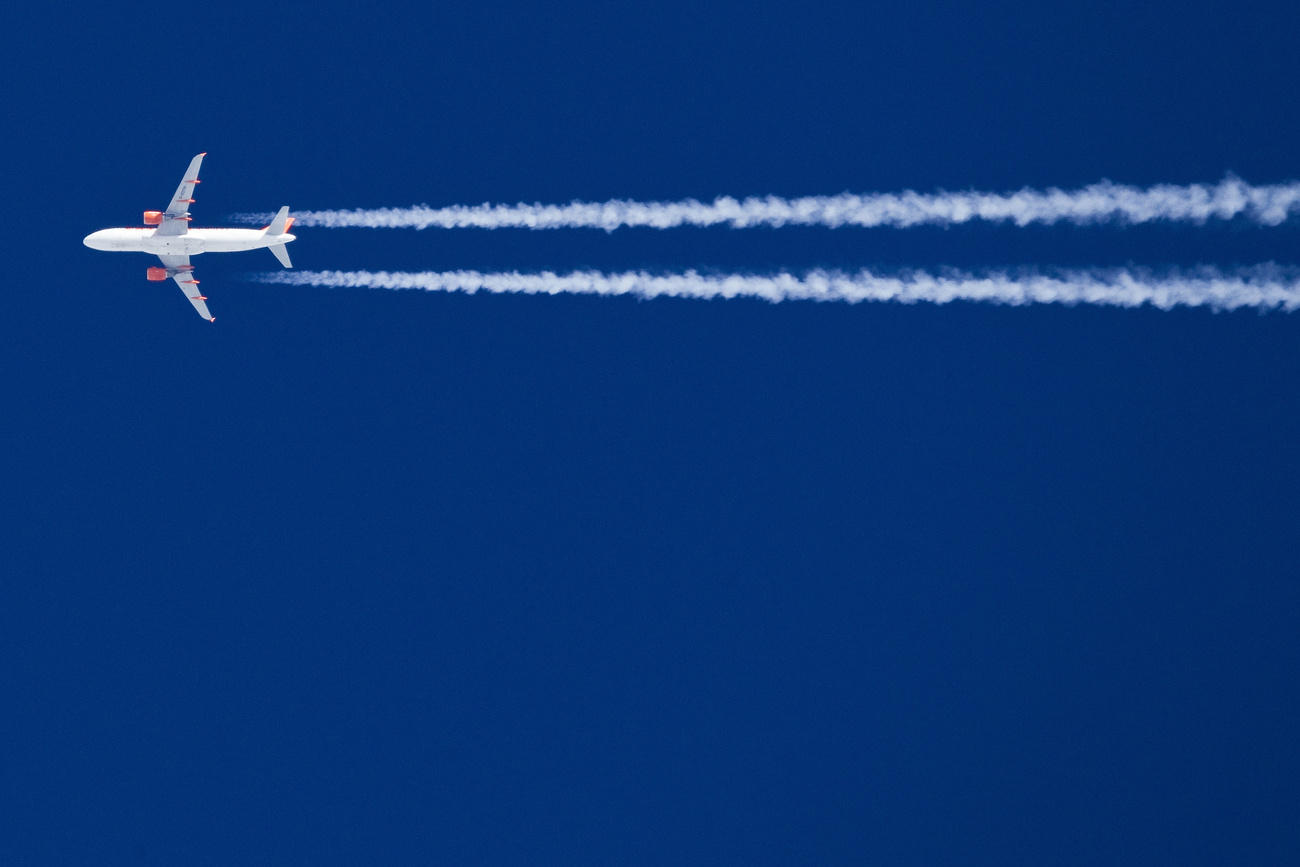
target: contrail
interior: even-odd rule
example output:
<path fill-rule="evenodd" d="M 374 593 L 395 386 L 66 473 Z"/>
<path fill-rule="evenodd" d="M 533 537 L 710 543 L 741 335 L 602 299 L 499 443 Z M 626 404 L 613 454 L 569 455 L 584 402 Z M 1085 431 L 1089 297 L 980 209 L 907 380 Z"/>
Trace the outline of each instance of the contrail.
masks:
<path fill-rule="evenodd" d="M 527 228 L 531 229 L 649 227 L 663 229 L 682 226 L 779 227 L 792 225 L 834 227 L 848 226 L 905 228 L 923 225 L 949 226 L 977 220 L 1018 225 L 1068 223 L 1083 225 L 1111 221 L 1132 224 L 1160 221 L 1200 223 L 1243 217 L 1258 224 L 1277 226 L 1300 209 L 1300 183 L 1253 186 L 1231 175 L 1215 185 L 1159 185 L 1143 189 L 1104 181 L 1074 191 L 1025 189 L 1010 193 L 966 192 L 845 194 L 788 199 L 774 196 L 744 198 L 721 197 L 708 204 L 691 199 L 673 202 L 642 202 L 619 200 L 596 203 L 575 201 L 565 205 L 525 204 L 496 204 L 306 211 L 295 214 L 298 226 L 388 228 Z M 234 214 L 233 219 L 250 223 L 269 222 L 270 214 Z"/>
<path fill-rule="evenodd" d="M 1227 272 L 1208 267 L 1159 275 L 1133 269 L 1021 272 L 908 271 L 892 274 L 814 270 L 800 275 L 784 272 L 766 275 L 681 273 L 656 275 L 643 271 L 612 273 L 577 271 L 564 274 L 549 272 L 394 272 L 336 271 L 272 272 L 255 276 L 260 282 L 296 285 L 500 293 L 630 295 L 642 298 L 679 297 L 709 299 L 750 297 L 775 302 L 784 300 L 929 302 L 975 301 L 1015 305 L 1045 303 L 1102 305 L 1132 308 L 1147 305 L 1166 310 L 1179 306 L 1232 310 L 1242 308 L 1295 310 L 1300 307 L 1300 269 L 1269 264 Z"/>

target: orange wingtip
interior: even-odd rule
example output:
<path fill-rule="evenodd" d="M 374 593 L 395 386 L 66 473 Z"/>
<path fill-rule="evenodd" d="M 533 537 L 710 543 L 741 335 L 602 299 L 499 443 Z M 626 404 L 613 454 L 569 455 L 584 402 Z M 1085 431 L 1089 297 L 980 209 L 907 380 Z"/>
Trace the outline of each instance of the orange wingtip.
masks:
<path fill-rule="evenodd" d="M 208 320 L 211 322 L 215 322 L 215 315 Z"/>

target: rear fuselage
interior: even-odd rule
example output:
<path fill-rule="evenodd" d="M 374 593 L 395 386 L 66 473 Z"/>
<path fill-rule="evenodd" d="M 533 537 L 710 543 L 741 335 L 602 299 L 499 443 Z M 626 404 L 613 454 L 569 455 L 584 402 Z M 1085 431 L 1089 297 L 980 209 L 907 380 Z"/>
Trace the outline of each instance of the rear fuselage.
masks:
<path fill-rule="evenodd" d="M 155 228 L 114 228 L 94 232 L 86 237 L 82 243 L 93 249 L 105 251 L 141 252 L 159 255 L 196 255 L 207 252 L 237 252 L 284 244 L 297 239 L 294 235 L 287 233 L 271 235 L 257 229 L 200 228 L 191 229 L 184 235 L 158 235 Z"/>

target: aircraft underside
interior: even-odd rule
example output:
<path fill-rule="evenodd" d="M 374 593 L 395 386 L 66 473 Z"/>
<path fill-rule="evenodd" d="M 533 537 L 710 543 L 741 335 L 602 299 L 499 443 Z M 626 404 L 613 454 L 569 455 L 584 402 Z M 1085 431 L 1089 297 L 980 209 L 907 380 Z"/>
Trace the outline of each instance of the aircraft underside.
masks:
<path fill-rule="evenodd" d="M 215 322 L 206 307 L 206 297 L 200 294 L 189 257 L 203 253 L 238 252 L 262 248 L 268 248 L 285 268 L 292 267 L 285 245 L 297 239 L 289 231 L 294 220 L 288 216 L 288 207 L 282 207 L 266 229 L 190 228 L 188 205 L 195 201 L 192 197 L 200 165 L 205 154 L 199 154 L 192 161 L 169 207 L 164 211 L 144 211 L 146 227 L 105 229 L 88 235 L 83 241 L 86 246 L 102 251 L 147 253 L 157 255 L 163 266 L 147 268 L 146 277 L 151 281 L 174 280 L 201 316 Z"/>

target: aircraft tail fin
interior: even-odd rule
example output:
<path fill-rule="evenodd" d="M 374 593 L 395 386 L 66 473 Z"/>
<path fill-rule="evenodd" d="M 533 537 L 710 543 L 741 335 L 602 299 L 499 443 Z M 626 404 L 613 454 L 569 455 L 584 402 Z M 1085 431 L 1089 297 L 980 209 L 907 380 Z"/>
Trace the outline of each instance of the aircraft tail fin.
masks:
<path fill-rule="evenodd" d="M 280 209 L 271 223 L 265 230 L 265 234 L 276 236 L 283 234 L 287 231 L 287 225 L 289 221 L 288 213 L 289 209 L 287 205 Z"/>
<path fill-rule="evenodd" d="M 267 247 L 285 268 L 293 268 L 287 250 L 286 245 L 282 244 L 274 244 Z"/>

